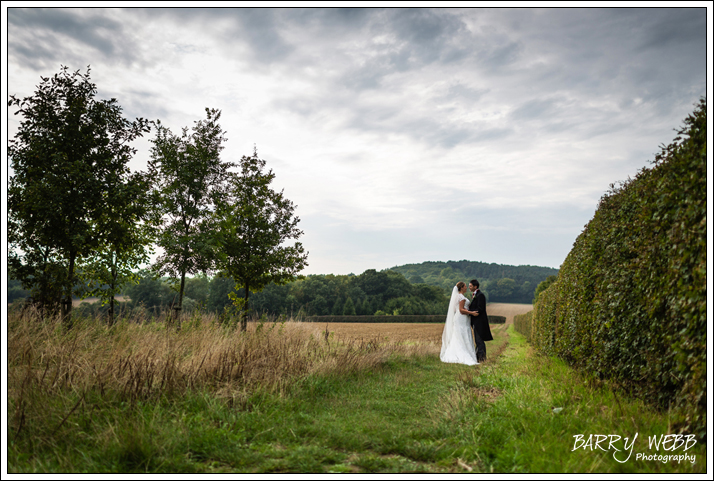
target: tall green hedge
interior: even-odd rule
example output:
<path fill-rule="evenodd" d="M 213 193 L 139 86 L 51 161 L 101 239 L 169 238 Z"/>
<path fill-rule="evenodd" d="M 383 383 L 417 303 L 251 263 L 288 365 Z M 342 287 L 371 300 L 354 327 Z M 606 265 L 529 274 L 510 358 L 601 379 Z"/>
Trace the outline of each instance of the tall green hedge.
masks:
<path fill-rule="evenodd" d="M 615 381 L 629 391 L 650 401 L 661 408 L 673 408 L 680 430 L 704 434 L 706 429 L 706 181 L 706 100 L 702 99 L 675 140 L 656 156 L 653 167 L 641 170 L 636 177 L 610 190 L 602 199 L 594 216 L 577 239 L 559 272 L 558 279 L 540 295 L 532 313 L 515 319 L 515 327 L 543 352 L 559 356 L 578 368 Z"/>

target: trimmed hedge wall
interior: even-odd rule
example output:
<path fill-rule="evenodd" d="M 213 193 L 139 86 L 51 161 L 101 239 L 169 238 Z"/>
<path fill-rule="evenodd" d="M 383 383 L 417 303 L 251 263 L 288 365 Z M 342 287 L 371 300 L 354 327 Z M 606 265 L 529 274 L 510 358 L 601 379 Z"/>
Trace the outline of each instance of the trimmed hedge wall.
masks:
<path fill-rule="evenodd" d="M 703 435 L 706 431 L 706 200 L 706 100 L 702 99 L 673 143 L 656 156 L 654 168 L 641 170 L 637 176 L 604 195 L 593 218 L 581 233 L 560 269 L 558 279 L 540 295 L 533 311 L 515 318 L 514 327 L 545 353 L 559 356 L 572 365 L 602 378 L 612 379 L 629 391 L 663 408 L 672 407 L 677 430 Z"/>
<path fill-rule="evenodd" d="M 444 315 L 386 315 L 376 316 L 362 315 L 360 316 L 313 316 L 307 317 L 303 320 L 306 322 L 360 323 L 444 323 L 446 318 Z M 504 316 L 489 316 L 489 324 L 494 324 L 505 323 L 506 319 Z"/>
<path fill-rule="evenodd" d="M 526 313 L 517 315 L 514 316 L 514 329 L 524 335 L 528 340 L 532 342 L 531 335 L 531 328 L 533 321 L 533 310 Z"/>

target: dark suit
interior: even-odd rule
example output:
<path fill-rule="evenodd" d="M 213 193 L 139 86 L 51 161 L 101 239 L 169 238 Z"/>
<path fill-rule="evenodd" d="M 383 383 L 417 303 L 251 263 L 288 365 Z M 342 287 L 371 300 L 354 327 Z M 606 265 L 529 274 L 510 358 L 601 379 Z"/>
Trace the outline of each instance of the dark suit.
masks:
<path fill-rule="evenodd" d="M 473 298 L 468 310 L 471 311 L 478 311 L 478 316 L 474 315 L 470 316 L 471 325 L 473 329 L 478 361 L 480 362 L 486 359 L 486 350 L 485 341 L 491 341 L 493 338 L 490 329 L 486 308 L 486 300 L 485 296 L 478 288 L 473 294 Z"/>

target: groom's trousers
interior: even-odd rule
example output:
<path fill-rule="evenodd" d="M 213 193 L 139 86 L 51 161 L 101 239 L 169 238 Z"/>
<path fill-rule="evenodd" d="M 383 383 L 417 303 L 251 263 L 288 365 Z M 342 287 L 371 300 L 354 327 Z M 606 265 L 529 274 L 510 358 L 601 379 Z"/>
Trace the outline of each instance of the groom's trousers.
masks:
<path fill-rule="evenodd" d="M 486 358 L 486 347 L 485 343 L 480 336 L 475 328 L 472 327 L 472 331 L 473 331 L 476 349 L 477 359 L 478 362 L 483 362 Z"/>

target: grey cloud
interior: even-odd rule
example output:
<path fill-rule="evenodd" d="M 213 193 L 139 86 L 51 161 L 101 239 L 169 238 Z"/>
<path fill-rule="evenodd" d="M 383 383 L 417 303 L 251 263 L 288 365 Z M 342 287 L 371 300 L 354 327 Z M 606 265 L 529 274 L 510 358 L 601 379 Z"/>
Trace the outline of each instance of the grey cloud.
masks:
<path fill-rule="evenodd" d="M 141 9 L 144 18 L 148 21 L 157 21 L 165 19 L 176 20 L 186 25 L 190 25 L 206 30 L 212 36 L 219 39 L 226 49 L 230 50 L 236 42 L 243 42 L 249 46 L 254 60 L 260 64 L 269 64 L 284 60 L 294 51 L 295 47 L 284 40 L 281 34 L 281 27 L 287 23 L 283 18 L 286 11 L 282 9 L 260 8 L 192 8 L 162 9 Z"/>
<path fill-rule="evenodd" d="M 448 114 L 448 103 L 458 102 L 459 106 L 469 108 L 488 94 L 488 100 L 503 98 L 510 89 L 520 101 L 507 119 L 514 124 L 537 120 L 548 133 L 575 130 L 578 135 L 603 135 L 620 122 L 606 118 L 618 115 L 606 106 L 589 108 L 587 112 L 577 105 L 581 99 L 609 97 L 622 109 L 633 108 L 638 97 L 656 114 L 665 114 L 688 99 L 693 89 L 704 88 L 704 65 L 700 81 L 680 78 L 691 74 L 694 63 L 701 61 L 704 42 L 694 41 L 706 31 L 698 10 L 622 9 L 569 9 L 504 11 L 500 10 L 360 9 L 350 12 L 327 10 L 279 10 L 270 21 L 275 25 L 300 20 L 306 26 L 302 35 L 332 57 L 331 69 L 339 74 L 323 86 L 325 94 L 283 102 L 281 106 L 305 117 L 327 111 L 344 118 L 348 128 L 366 131 L 390 129 L 447 147 L 469 142 L 482 142 L 509 137 L 512 129 L 490 125 L 450 125 L 447 118 L 436 121 L 417 111 L 407 114 L 406 108 L 365 106 L 361 93 L 368 95 L 384 86 L 389 75 L 408 73 L 418 79 L 423 66 L 436 63 L 448 76 L 449 62 L 460 62 L 459 71 L 474 75 L 480 85 L 488 85 L 490 89 L 482 89 L 457 81 L 432 98 L 432 106 L 441 105 L 442 113 Z M 473 13 L 473 17 L 482 18 L 483 28 L 467 29 L 460 15 Z M 339 42 L 354 37 L 365 47 L 357 52 L 345 51 Z M 680 89 L 683 84 L 692 85 L 689 89 Z M 668 68 L 672 64 L 683 68 Z"/>
<path fill-rule="evenodd" d="M 490 91 L 490 89 L 484 88 L 472 88 L 461 83 L 457 83 L 450 86 L 449 87 L 446 93 L 441 99 L 448 101 L 467 101 L 471 103 L 478 101 L 486 94 Z"/>
<path fill-rule="evenodd" d="M 684 49 L 693 47 L 699 49 L 704 48 L 706 36 L 706 8 L 674 8 L 657 10 L 653 13 L 653 17 L 649 24 L 643 27 L 639 49 L 644 50 L 659 49 L 663 48 Z"/>
<path fill-rule="evenodd" d="M 375 13 L 375 9 L 363 8 L 336 8 L 314 9 L 309 8 L 307 9 L 293 9 L 283 10 L 281 14 L 286 20 L 290 20 L 314 29 L 329 30 L 334 29 L 344 32 L 344 28 L 353 29 L 359 29 L 368 24 L 369 20 Z"/>
<path fill-rule="evenodd" d="M 524 49 L 522 43 L 513 41 L 503 45 L 498 45 L 494 47 L 481 50 L 476 58 L 480 67 L 489 70 L 497 70 L 515 63 L 521 56 Z"/>
<path fill-rule="evenodd" d="M 637 96 L 654 103 L 659 112 L 665 112 L 682 100 L 669 94 L 661 95 L 663 87 L 700 82 L 703 90 L 706 66 L 700 60 L 705 56 L 706 21 L 703 9 L 554 9 L 533 16 L 521 24 L 520 39 L 526 47 L 525 55 L 544 53 L 550 61 L 547 65 L 539 65 L 532 68 L 533 72 L 531 86 L 560 90 L 577 91 L 586 96 L 617 95 L 619 102 L 627 103 Z M 691 74 L 698 69 L 701 73 L 699 81 Z"/>
<path fill-rule="evenodd" d="M 347 127 L 362 131 L 382 132 L 389 131 L 410 137 L 417 141 L 424 142 L 431 145 L 437 145 L 449 149 L 464 143 L 480 143 L 503 139 L 513 132 L 513 128 L 494 126 L 488 122 L 468 123 L 455 123 L 446 121 L 442 118 L 421 116 L 414 119 L 397 107 L 364 107 L 354 110 L 353 114 L 346 123 Z"/>
<path fill-rule="evenodd" d="M 399 9 L 390 12 L 389 24 L 400 41 L 407 43 L 411 51 L 411 55 L 418 58 L 423 62 L 427 63 L 441 59 L 445 51 L 449 52 L 453 49 L 452 44 L 453 39 L 460 36 L 465 30 L 465 23 L 457 16 L 442 10 L 412 9 Z"/>
<path fill-rule="evenodd" d="M 56 42 L 51 39 L 47 39 L 46 36 L 39 35 L 30 41 L 25 42 L 19 41 L 13 42 L 12 48 L 8 48 L 8 55 L 22 64 L 36 70 L 40 70 L 48 66 L 57 67 L 59 62 Z"/>
<path fill-rule="evenodd" d="M 518 121 L 522 120 L 541 119 L 543 116 L 551 114 L 556 110 L 557 103 L 554 99 L 535 99 L 526 102 L 511 113 L 512 120 Z"/>
<path fill-rule="evenodd" d="M 476 129 L 474 134 L 470 138 L 470 142 L 485 142 L 499 140 L 503 139 L 515 133 L 514 128 L 508 127 L 486 127 L 484 122 L 484 127 Z"/>
<path fill-rule="evenodd" d="M 272 106 L 277 109 L 287 111 L 305 117 L 309 117 L 317 111 L 317 106 L 313 101 L 301 97 L 297 98 L 276 100 L 272 102 Z"/>
<path fill-rule="evenodd" d="M 381 86 L 382 78 L 390 73 L 391 70 L 387 62 L 383 62 L 382 59 L 369 61 L 365 66 L 353 68 L 343 75 L 341 79 L 341 84 L 350 89 L 359 91 L 376 89 Z"/>
<path fill-rule="evenodd" d="M 132 39 L 126 35 L 122 23 L 112 17 L 112 13 L 104 11 L 93 12 L 87 17 L 80 15 L 79 10 L 47 9 L 14 9 L 8 9 L 8 35 L 13 38 L 9 43 L 9 55 L 16 58 L 18 62 L 40 67 L 59 63 L 66 64 L 73 63 L 83 65 L 94 62 L 87 62 L 87 57 L 80 52 L 73 52 L 65 48 L 67 39 L 75 40 L 88 49 L 98 51 L 108 60 L 129 64 L 138 60 Z"/>
<path fill-rule="evenodd" d="M 294 47 L 285 42 L 281 36 L 274 9 L 241 9 L 240 22 L 241 28 L 234 32 L 232 36 L 236 38 L 244 38 L 250 45 L 253 50 L 255 57 L 260 61 L 269 63 L 281 60 L 285 58 L 293 51 Z"/>
<path fill-rule="evenodd" d="M 126 118 L 130 120 L 140 117 L 150 120 L 165 119 L 170 116 L 170 110 L 164 105 L 169 105 L 170 101 L 162 102 L 156 102 L 157 96 L 149 97 L 144 97 L 134 92 L 127 91 L 120 97 L 115 96 L 123 109 L 123 113 Z"/>
<path fill-rule="evenodd" d="M 426 65 L 434 63 L 451 63 L 460 61 L 473 53 L 466 45 L 472 43 L 462 37 L 469 35 L 464 23 L 457 15 L 448 11 L 421 9 L 392 9 L 384 11 L 380 10 L 370 11 L 368 16 L 364 21 L 369 24 L 366 30 L 370 38 L 389 38 L 389 44 L 373 44 L 369 47 L 372 58 L 362 65 L 351 65 L 341 80 L 349 88 L 356 90 L 364 90 L 377 88 L 384 77 L 397 72 L 416 71 Z"/>

